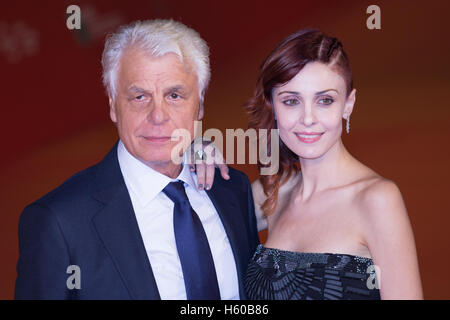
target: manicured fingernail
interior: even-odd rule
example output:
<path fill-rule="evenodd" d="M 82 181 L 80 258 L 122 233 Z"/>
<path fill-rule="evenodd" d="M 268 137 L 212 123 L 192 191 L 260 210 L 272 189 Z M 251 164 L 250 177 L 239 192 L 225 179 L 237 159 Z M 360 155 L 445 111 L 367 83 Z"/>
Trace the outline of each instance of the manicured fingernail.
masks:
<path fill-rule="evenodd" d="M 210 190 L 210 185 L 208 184 L 206 184 L 205 187 L 206 190 Z"/>
<path fill-rule="evenodd" d="M 194 171 L 196 169 L 194 167 L 190 167 L 190 171 Z"/>
<path fill-rule="evenodd" d="M 199 184 L 198 186 L 199 190 L 203 189 L 203 184 Z"/>

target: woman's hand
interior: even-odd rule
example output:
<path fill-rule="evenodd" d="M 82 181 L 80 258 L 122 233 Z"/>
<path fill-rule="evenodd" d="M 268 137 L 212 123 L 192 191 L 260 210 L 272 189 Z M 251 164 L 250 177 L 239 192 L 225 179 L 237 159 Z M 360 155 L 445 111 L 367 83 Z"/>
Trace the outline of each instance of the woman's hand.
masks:
<path fill-rule="evenodd" d="M 225 162 L 222 154 L 212 141 L 206 141 L 199 138 L 192 143 L 190 150 L 190 160 L 189 164 L 191 173 L 196 172 L 198 189 L 201 190 L 205 189 L 210 190 L 213 184 L 216 166 L 220 169 L 221 175 L 225 180 L 229 180 L 231 178 L 228 174 L 229 169 Z"/>

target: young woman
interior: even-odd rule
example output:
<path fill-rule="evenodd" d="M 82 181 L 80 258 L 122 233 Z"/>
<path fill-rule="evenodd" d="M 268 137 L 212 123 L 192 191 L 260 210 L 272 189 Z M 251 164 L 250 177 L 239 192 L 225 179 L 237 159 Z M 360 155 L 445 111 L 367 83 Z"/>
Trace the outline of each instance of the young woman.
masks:
<path fill-rule="evenodd" d="M 254 95 L 246 107 L 250 118 L 249 128 L 257 129 L 279 129 L 279 172 L 274 175 L 263 175 L 252 185 L 259 230 L 268 228 L 268 242 L 259 246 L 249 264 L 245 282 L 248 299 L 422 299 L 423 296 L 413 233 L 401 194 L 395 183 L 382 177 L 353 157 L 344 146 L 342 140 L 342 119 L 346 119 L 346 131 L 349 132 L 350 118 L 356 98 L 349 61 L 340 41 L 315 30 L 302 30 L 289 36 L 276 47 L 262 64 Z M 213 166 L 197 166 L 208 188 L 212 185 Z M 222 164 L 221 173 L 226 179 L 226 169 Z M 267 150 L 271 150 L 269 138 Z"/>
<path fill-rule="evenodd" d="M 262 129 L 278 128 L 280 143 L 280 168 L 276 175 L 262 176 L 252 185 L 260 226 L 268 226 L 268 239 L 264 246 L 260 245 L 250 263 L 246 280 L 248 299 L 423 299 L 415 245 L 412 230 L 401 194 L 395 183 L 382 177 L 353 157 L 344 146 L 342 140 L 342 119 L 346 120 L 347 133 L 356 97 L 349 61 L 341 43 L 317 30 L 302 30 L 286 38 L 268 57 L 262 64 L 254 95 L 247 107 L 250 118 L 249 128 Z"/>

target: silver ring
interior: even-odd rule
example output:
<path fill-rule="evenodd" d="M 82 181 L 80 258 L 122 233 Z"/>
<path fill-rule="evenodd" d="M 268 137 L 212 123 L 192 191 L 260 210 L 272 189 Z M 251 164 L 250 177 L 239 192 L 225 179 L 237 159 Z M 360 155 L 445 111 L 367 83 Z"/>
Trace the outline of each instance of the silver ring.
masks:
<path fill-rule="evenodd" d="M 206 153 L 202 150 L 197 150 L 199 151 L 195 152 L 195 160 L 206 160 Z"/>

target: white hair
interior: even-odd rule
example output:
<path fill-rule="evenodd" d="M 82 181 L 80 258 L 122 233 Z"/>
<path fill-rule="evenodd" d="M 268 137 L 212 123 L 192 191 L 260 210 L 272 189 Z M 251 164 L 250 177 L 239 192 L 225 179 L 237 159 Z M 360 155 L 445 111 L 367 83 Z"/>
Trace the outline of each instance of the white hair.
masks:
<path fill-rule="evenodd" d="M 126 48 L 136 46 L 154 56 L 161 56 L 167 53 L 174 53 L 178 55 L 183 63 L 187 60 L 194 65 L 198 81 L 199 95 L 200 104 L 203 103 L 204 95 L 209 83 L 210 75 L 209 49 L 206 43 L 196 31 L 179 22 L 171 20 L 163 20 L 158 19 L 154 20 L 137 21 L 119 28 L 117 32 L 109 35 L 106 40 L 105 46 L 102 57 L 103 72 L 102 77 L 103 83 L 109 97 L 115 100 L 117 92 L 116 87 L 117 76 L 120 60 Z"/>

